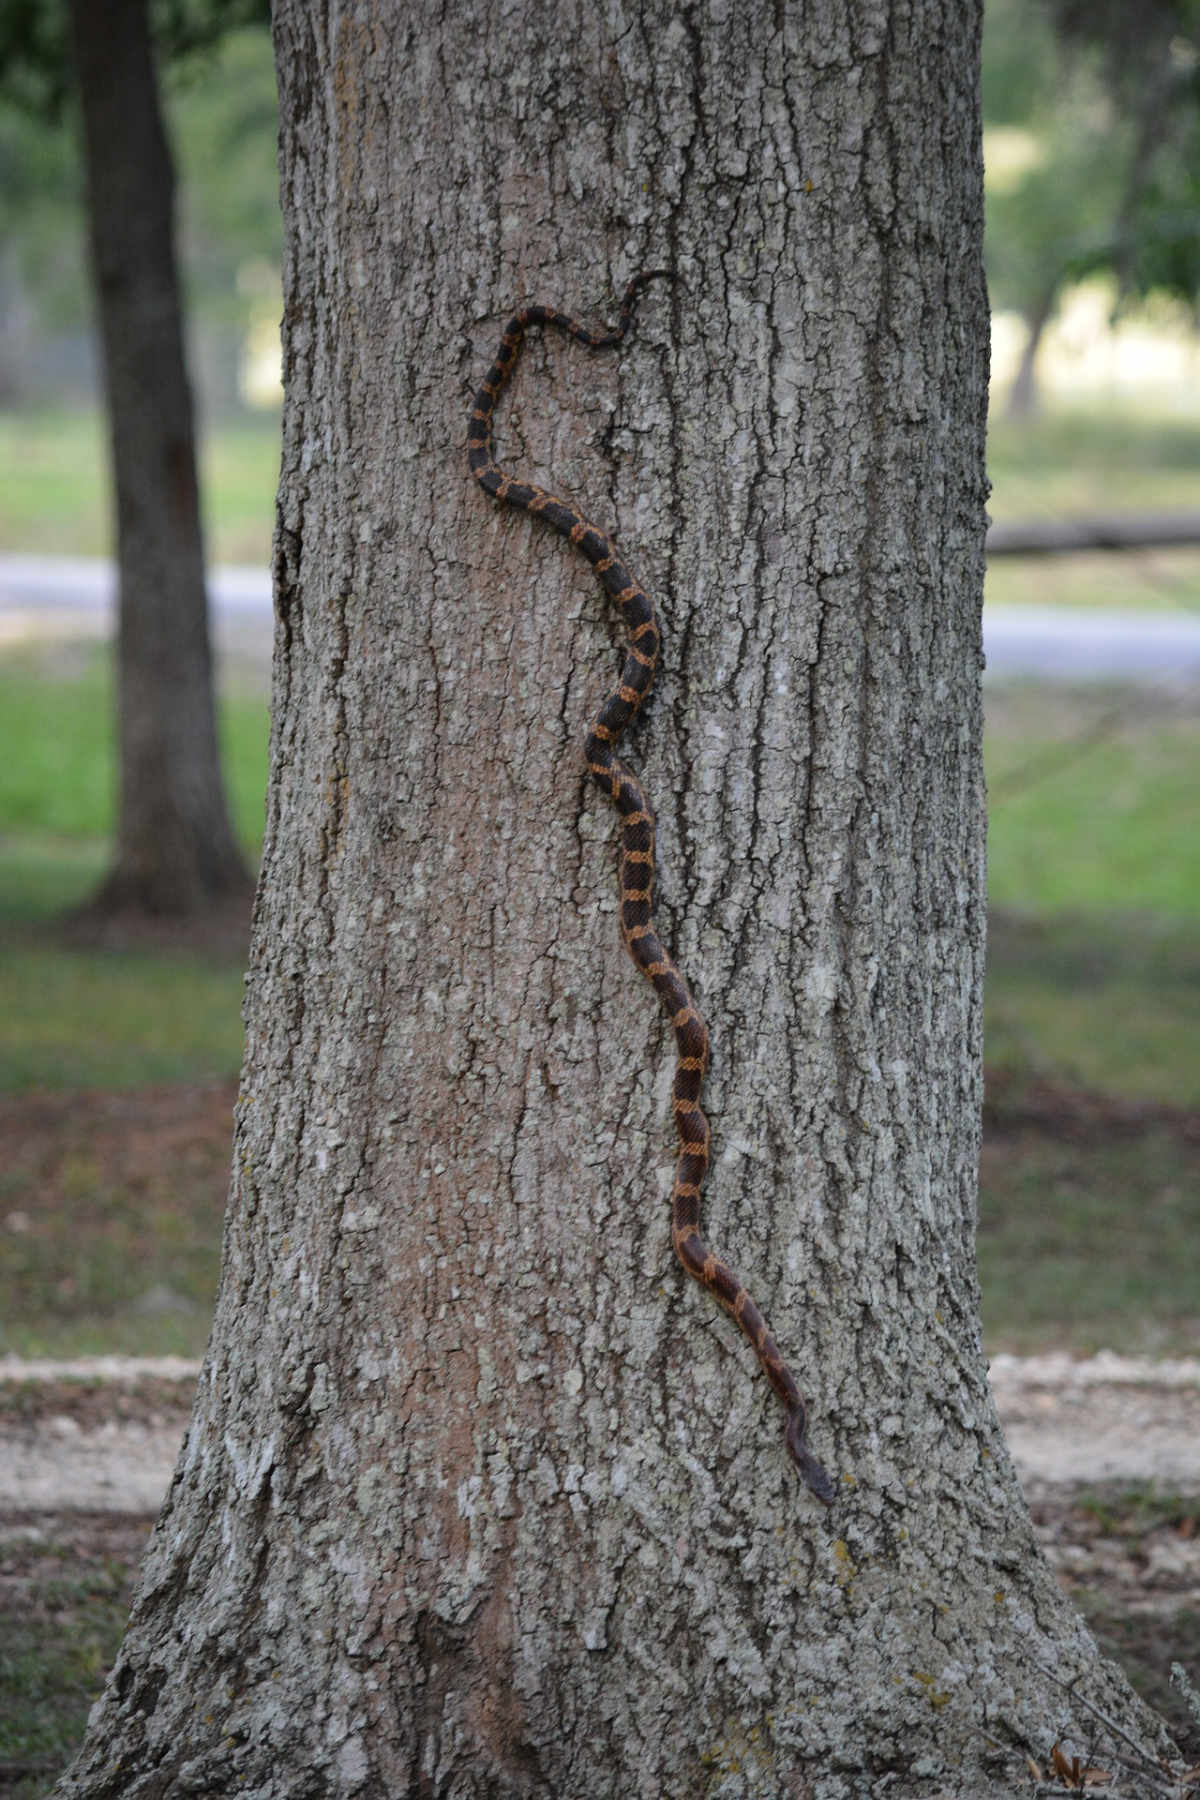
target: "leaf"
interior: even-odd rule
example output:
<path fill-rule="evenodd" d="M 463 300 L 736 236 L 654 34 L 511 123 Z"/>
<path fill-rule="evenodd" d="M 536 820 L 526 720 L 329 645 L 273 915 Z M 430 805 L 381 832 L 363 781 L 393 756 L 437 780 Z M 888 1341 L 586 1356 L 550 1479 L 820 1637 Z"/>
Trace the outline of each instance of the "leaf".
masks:
<path fill-rule="evenodd" d="M 1051 1749 L 1051 1761 L 1055 1772 L 1066 1787 L 1078 1787 L 1079 1761 L 1077 1756 L 1069 1761 L 1057 1742 Z"/>
<path fill-rule="evenodd" d="M 1068 1758 L 1056 1742 L 1050 1753 L 1054 1772 L 1064 1787 L 1079 1792 L 1087 1788 L 1106 1785 L 1114 1779 L 1112 1772 L 1094 1765 L 1081 1765 L 1078 1755 Z M 1027 1758 L 1031 1770 L 1036 1771 L 1035 1778 L 1041 1780 L 1041 1773 L 1032 1759 Z"/>

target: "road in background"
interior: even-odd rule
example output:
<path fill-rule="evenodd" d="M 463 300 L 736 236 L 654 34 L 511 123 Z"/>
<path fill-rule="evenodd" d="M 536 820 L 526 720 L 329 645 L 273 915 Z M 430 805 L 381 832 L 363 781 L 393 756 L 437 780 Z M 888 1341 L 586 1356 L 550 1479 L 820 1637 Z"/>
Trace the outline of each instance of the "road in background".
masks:
<path fill-rule="evenodd" d="M 1125 682 L 1185 686 L 1200 683 L 1200 618 L 1189 614 L 1008 606 L 984 609 L 984 642 L 988 675 L 993 678 L 1031 677 L 1064 682 Z M 0 555 L 0 645 L 57 638 L 109 636 L 114 629 L 115 575 L 112 564 L 98 559 Z M 219 567 L 210 571 L 210 596 L 217 649 L 269 657 L 272 632 L 270 583 L 267 571 L 247 567 Z"/>

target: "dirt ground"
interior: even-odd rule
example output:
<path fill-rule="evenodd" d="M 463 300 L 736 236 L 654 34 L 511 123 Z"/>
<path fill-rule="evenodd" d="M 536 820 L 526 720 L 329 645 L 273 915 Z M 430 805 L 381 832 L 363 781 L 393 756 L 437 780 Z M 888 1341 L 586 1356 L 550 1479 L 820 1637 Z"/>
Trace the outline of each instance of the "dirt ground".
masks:
<path fill-rule="evenodd" d="M 150 1514 L 157 1510 L 171 1473 L 190 1408 L 196 1364 L 184 1358 L 99 1357 L 73 1361 L 27 1360 L 0 1356 L 0 1517 L 32 1510 Z M 1082 1361 L 1063 1355 L 993 1357 L 990 1373 L 1010 1447 L 1031 1503 L 1057 1504 L 1075 1490 L 1112 1487 L 1200 1496 L 1200 1358 L 1156 1361 L 1104 1352 Z M 1200 1543 L 1196 1544 L 1196 1599 L 1200 1605 Z"/>
<path fill-rule="evenodd" d="M 1169 1720 L 1190 1760 L 1200 1763 L 1200 1728 L 1170 1680 L 1171 1663 L 1179 1663 L 1200 1684 L 1200 1359 L 1153 1363 L 1106 1353 L 1079 1362 L 1063 1355 L 994 1358 L 992 1380 L 1044 1552 L 1105 1646 Z M 166 1488 L 189 1413 L 196 1365 L 177 1358 L 141 1359 L 112 1357 L 75 1362 L 0 1360 L 0 1620 L 30 1606 L 32 1596 L 59 1589 L 67 1572 L 85 1586 L 99 1575 L 125 1605 L 150 1524 Z"/>
<path fill-rule="evenodd" d="M 0 1716 L 0 1800 L 35 1800 L 62 1766 L 117 1645 L 148 1532 L 165 1491 L 188 1419 L 197 1365 L 184 1357 L 113 1357 L 73 1361 L 0 1357 L 0 1641 L 19 1644 L 0 1705 L 33 1718 L 40 1694 L 56 1694 L 56 1716 L 7 1733 Z M 993 1357 L 991 1380 L 1044 1552 L 1103 1644 L 1165 1717 L 1191 1761 L 1200 1765 L 1200 1727 L 1169 1675 L 1177 1662 L 1200 1687 L 1200 1357 L 1156 1360 L 1103 1353 L 1080 1360 L 1064 1354 Z M 135 1344 L 167 1322 L 189 1348 L 201 1342 L 211 1300 L 228 1157 L 232 1083 L 216 1082 L 124 1093 L 31 1096 L 0 1101 L 0 1132 L 9 1147 L 9 1171 L 23 1181 L 17 1208 L 1 1215 L 14 1294 L 39 1315 L 86 1318 L 90 1300 L 76 1266 L 86 1247 L 90 1281 L 103 1271 L 102 1310 L 128 1318 Z M 1143 1133 L 1148 1109 L 1105 1102 L 1027 1084 L 1020 1095 L 999 1094 L 1006 1120 L 1023 1107 L 1040 1130 L 1075 1142 Z M 1200 1116 L 1171 1113 L 1171 1129 L 1200 1142 Z M 34 1209 L 43 1225 L 40 1262 L 31 1257 Z"/>

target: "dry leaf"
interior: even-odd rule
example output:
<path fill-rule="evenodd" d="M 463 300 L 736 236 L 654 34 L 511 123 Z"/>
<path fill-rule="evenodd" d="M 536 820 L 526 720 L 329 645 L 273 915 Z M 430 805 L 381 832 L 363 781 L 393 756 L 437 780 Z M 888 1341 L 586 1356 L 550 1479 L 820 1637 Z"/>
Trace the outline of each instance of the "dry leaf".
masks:
<path fill-rule="evenodd" d="M 1056 1743 L 1051 1749 L 1051 1760 L 1055 1773 L 1063 1786 L 1074 1791 L 1082 1791 L 1086 1788 L 1106 1785 L 1114 1779 L 1113 1773 L 1094 1765 L 1082 1766 L 1078 1756 L 1072 1756 L 1069 1760 Z M 1028 1759 L 1031 1769 L 1037 1769 L 1032 1759 Z M 1035 1778 L 1041 1779 L 1040 1770 Z"/>

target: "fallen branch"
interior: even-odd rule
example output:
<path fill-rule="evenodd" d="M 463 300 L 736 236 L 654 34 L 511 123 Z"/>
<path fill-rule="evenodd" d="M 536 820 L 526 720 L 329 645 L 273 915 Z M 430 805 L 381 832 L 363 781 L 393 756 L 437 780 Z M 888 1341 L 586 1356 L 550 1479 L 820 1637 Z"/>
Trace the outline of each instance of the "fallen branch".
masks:
<path fill-rule="evenodd" d="M 1200 545 L 1200 511 L 1168 513 L 1143 513 L 1103 518 L 1084 517 L 1065 520 L 998 522 L 990 526 L 985 544 L 988 558 L 1010 555 L 1040 556 L 1095 551 L 1106 551 Z"/>

